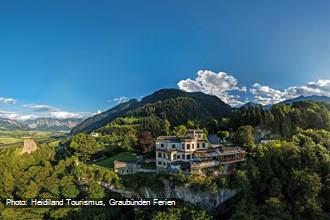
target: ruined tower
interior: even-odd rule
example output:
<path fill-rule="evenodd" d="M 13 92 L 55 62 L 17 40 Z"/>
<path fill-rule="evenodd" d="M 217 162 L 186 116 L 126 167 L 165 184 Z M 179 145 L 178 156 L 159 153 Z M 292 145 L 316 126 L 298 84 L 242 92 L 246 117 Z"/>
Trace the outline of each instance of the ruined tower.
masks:
<path fill-rule="evenodd" d="M 23 148 L 21 154 L 27 153 L 29 154 L 37 150 L 37 145 L 35 141 L 34 141 L 32 137 L 23 137 L 24 141 Z"/>

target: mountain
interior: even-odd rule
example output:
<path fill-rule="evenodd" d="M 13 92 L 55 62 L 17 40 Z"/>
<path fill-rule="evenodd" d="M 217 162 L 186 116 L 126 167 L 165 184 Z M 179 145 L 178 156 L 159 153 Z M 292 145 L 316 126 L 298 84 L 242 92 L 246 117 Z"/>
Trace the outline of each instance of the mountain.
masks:
<path fill-rule="evenodd" d="M 72 118 L 65 119 L 45 118 L 36 118 L 38 119 L 33 119 L 22 121 L 21 124 L 25 126 L 27 130 L 34 130 L 53 131 L 69 131 L 75 126 L 82 122 L 82 119 Z"/>
<path fill-rule="evenodd" d="M 139 102 L 135 99 L 132 99 L 127 102 L 123 103 L 120 104 L 114 107 L 109 110 L 93 116 L 89 118 L 88 118 L 81 123 L 76 126 L 71 130 L 71 134 L 75 134 L 83 132 L 90 132 L 105 125 L 109 123 L 116 118 L 122 116 L 127 113 L 130 109 L 133 109 L 138 106 Z"/>
<path fill-rule="evenodd" d="M 245 110 L 258 107 L 260 108 L 263 108 L 263 105 L 257 103 L 251 102 L 249 102 L 245 104 L 240 107 L 240 109 L 247 109 Z"/>
<path fill-rule="evenodd" d="M 324 96 L 320 96 L 314 95 L 312 96 L 300 96 L 296 98 L 288 100 L 281 102 L 282 103 L 287 104 L 291 104 L 295 102 L 304 101 L 309 101 L 320 102 L 324 102 L 330 104 L 330 97 Z"/>
<path fill-rule="evenodd" d="M 22 130 L 24 129 L 24 125 L 23 125 L 16 121 L 11 119 L 1 118 L 0 119 L 0 130 Z"/>
<path fill-rule="evenodd" d="M 124 116 L 144 117 L 152 115 L 155 115 L 159 117 L 168 119 L 173 126 L 177 125 L 185 122 L 190 119 L 198 120 L 202 120 L 210 118 L 217 118 L 230 116 L 232 112 L 231 107 L 215 96 L 209 95 L 199 92 L 190 93 L 177 89 L 163 89 L 145 97 L 140 101 L 133 99 L 125 103 L 120 104 L 107 111 L 104 112 L 87 119 L 72 129 L 70 133 L 75 134 L 82 132 L 90 132 L 107 124 L 116 118 Z"/>

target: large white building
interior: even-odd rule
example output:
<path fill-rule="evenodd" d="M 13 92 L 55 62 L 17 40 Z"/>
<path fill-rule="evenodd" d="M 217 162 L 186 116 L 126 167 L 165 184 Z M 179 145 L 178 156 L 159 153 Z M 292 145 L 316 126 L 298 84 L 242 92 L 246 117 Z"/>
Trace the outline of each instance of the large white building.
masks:
<path fill-rule="evenodd" d="M 192 172 L 205 168 L 219 165 L 238 162 L 244 160 L 246 152 L 237 147 L 215 147 L 210 144 L 204 134 L 203 130 L 198 129 L 188 130 L 186 137 L 166 136 L 161 136 L 156 139 L 156 167 L 158 171 L 173 171 L 182 170 Z"/>

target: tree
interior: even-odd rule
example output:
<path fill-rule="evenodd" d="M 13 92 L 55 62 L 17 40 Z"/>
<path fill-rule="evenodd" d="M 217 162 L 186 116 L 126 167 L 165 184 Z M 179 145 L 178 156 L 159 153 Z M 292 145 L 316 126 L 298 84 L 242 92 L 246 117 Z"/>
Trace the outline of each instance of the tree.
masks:
<path fill-rule="evenodd" d="M 252 149 L 255 145 L 254 129 L 252 126 L 248 125 L 244 126 L 239 127 L 236 133 L 236 140 L 237 144 L 241 145 L 241 146 L 245 147 L 249 150 L 253 150 Z"/>
<path fill-rule="evenodd" d="M 321 189 L 322 185 L 320 177 L 315 173 L 311 174 L 305 170 L 293 170 L 293 178 L 291 179 L 291 183 L 289 183 L 290 188 L 289 189 L 289 195 L 295 202 L 293 203 L 294 207 L 294 211 L 296 216 L 303 216 L 308 219 L 320 219 L 322 209 L 321 208 L 320 202 L 318 198 L 318 195 Z"/>
<path fill-rule="evenodd" d="M 175 126 L 174 133 L 175 135 L 179 137 L 182 137 L 186 135 L 187 133 L 187 129 L 184 125 L 180 125 L 176 127 Z"/>
<path fill-rule="evenodd" d="M 87 134 L 81 133 L 82 134 L 75 135 L 72 139 L 70 144 L 70 148 L 73 149 L 78 156 L 82 161 L 86 162 L 90 160 L 92 155 L 98 152 L 100 149 L 95 138 Z"/>
<path fill-rule="evenodd" d="M 162 125 L 162 131 L 161 131 L 163 135 L 167 135 L 166 136 L 170 134 L 170 129 L 171 125 L 169 121 L 166 119 L 164 119 Z"/>
<path fill-rule="evenodd" d="M 227 131 L 219 131 L 218 130 L 217 135 L 224 143 L 226 140 L 230 135 L 231 134 Z"/>
<path fill-rule="evenodd" d="M 88 197 L 92 199 L 93 198 L 103 198 L 105 196 L 105 192 L 103 188 L 95 181 L 91 181 L 93 182 L 89 183 L 88 188 Z"/>
<path fill-rule="evenodd" d="M 190 120 L 188 120 L 186 124 L 186 127 L 189 129 L 193 129 L 197 128 L 197 124 L 196 121 Z"/>
<path fill-rule="evenodd" d="M 151 133 L 152 132 L 146 131 L 142 131 L 144 132 L 141 132 L 138 138 L 138 143 L 140 150 L 143 154 L 149 153 L 153 151 L 155 146 L 155 142 L 153 137 Z"/>
<path fill-rule="evenodd" d="M 233 214 L 230 219 L 233 220 L 256 220 L 261 219 L 260 213 L 255 201 L 251 196 L 246 196 L 246 198 L 242 198 L 234 207 L 233 212 L 234 210 Z"/>

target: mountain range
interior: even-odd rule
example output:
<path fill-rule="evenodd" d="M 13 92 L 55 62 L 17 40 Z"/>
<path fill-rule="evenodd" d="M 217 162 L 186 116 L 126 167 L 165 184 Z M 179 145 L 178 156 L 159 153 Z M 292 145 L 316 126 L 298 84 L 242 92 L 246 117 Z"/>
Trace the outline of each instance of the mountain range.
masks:
<path fill-rule="evenodd" d="M 326 96 L 321 96 L 314 95 L 310 96 L 301 96 L 291 99 L 286 100 L 278 103 L 276 104 L 291 104 L 296 102 L 305 101 L 322 102 L 330 104 L 330 97 Z M 269 105 L 263 105 L 256 103 L 252 102 L 248 102 L 240 107 L 240 109 L 247 109 L 251 108 L 260 107 L 264 109 L 269 109 L 273 106 L 271 104 Z"/>
<path fill-rule="evenodd" d="M 29 130 L 50 131 L 69 131 L 75 126 L 82 122 L 82 119 L 73 118 L 65 119 L 43 118 L 32 119 L 23 121 L 18 121 L 10 119 L 4 118 L 0 118 L 0 129 L 3 130 Z"/>
<path fill-rule="evenodd" d="M 124 103 L 122 103 L 106 111 L 86 119 L 85 120 L 73 118 L 64 119 L 42 118 L 20 121 L 4 118 L 0 118 L 0 130 L 31 130 L 54 131 L 71 131 L 71 134 L 77 134 L 81 132 L 90 132 L 108 124 L 113 120 L 119 117 L 127 116 L 144 117 L 152 115 L 168 119 L 173 126 L 177 125 L 185 122 L 190 119 L 202 120 L 209 118 L 216 118 L 227 117 L 232 114 L 232 108 L 217 97 L 212 95 L 208 95 L 201 92 L 195 92 L 191 93 L 176 89 L 162 89 L 143 98 L 139 101 L 136 99 L 132 99 Z M 330 104 L 330 97 L 324 96 L 302 96 L 281 102 L 282 103 L 291 104 L 295 102 L 304 101 L 326 102 Z M 249 102 L 239 108 L 254 108 L 258 106 L 267 109 L 272 105 L 266 106 L 251 102 Z"/>
<path fill-rule="evenodd" d="M 71 134 L 76 134 L 82 132 L 90 132 L 106 125 L 116 118 L 129 115 L 138 116 L 149 116 L 152 114 L 163 118 L 167 118 L 171 123 L 173 125 L 184 123 L 189 119 L 194 119 L 217 118 L 231 115 L 232 111 L 231 107 L 215 96 L 205 94 L 201 92 L 197 92 L 191 93 L 176 89 L 163 89 L 145 97 L 140 101 L 133 99 L 118 105 L 109 110 L 89 118 L 79 124 L 72 129 Z M 330 103 L 330 98 L 326 96 L 302 96 L 282 102 L 280 102 L 289 104 L 301 101 L 310 101 Z M 240 107 L 243 108 L 254 108 L 258 106 L 262 108 L 271 108 L 271 106 L 263 106 L 256 103 L 250 102 Z"/>
<path fill-rule="evenodd" d="M 330 97 L 324 96 L 320 96 L 314 95 L 312 96 L 300 96 L 296 98 L 292 99 L 286 100 L 280 103 L 282 103 L 291 104 L 295 102 L 304 101 L 309 101 L 320 102 L 324 102 L 330 104 Z"/>

